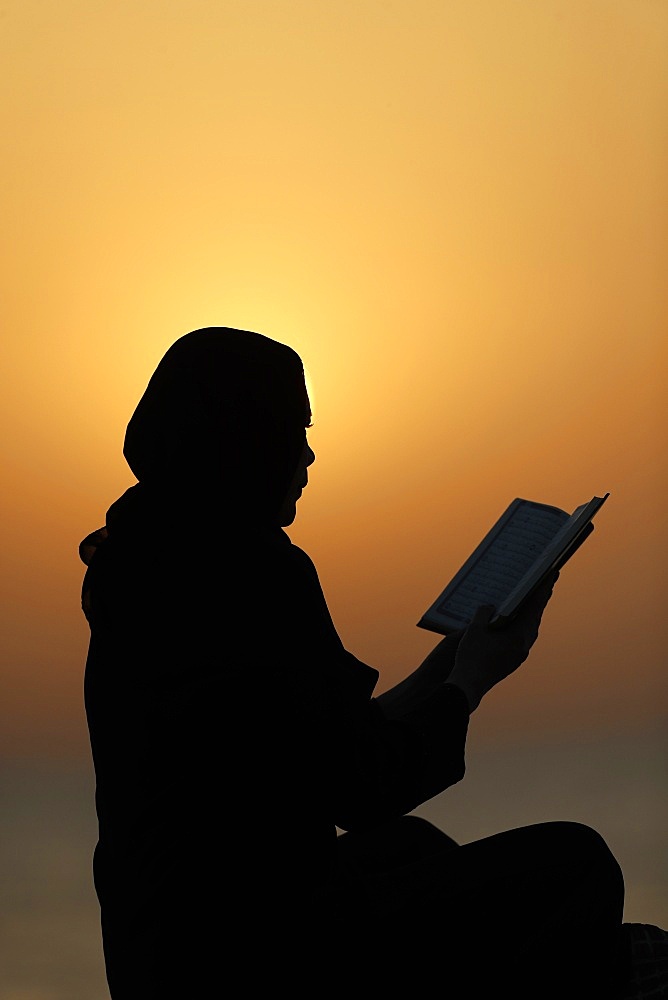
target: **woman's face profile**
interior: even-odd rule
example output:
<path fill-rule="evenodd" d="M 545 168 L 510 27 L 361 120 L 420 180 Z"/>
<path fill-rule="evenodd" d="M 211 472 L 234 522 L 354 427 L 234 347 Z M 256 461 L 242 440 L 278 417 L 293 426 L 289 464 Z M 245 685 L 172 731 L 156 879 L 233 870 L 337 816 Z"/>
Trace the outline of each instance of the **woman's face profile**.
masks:
<path fill-rule="evenodd" d="M 293 523 L 296 516 L 296 504 L 308 482 L 307 468 L 315 461 L 315 454 L 306 440 L 304 445 L 297 467 L 285 497 L 279 511 L 279 523 L 280 527 L 286 527 Z"/>

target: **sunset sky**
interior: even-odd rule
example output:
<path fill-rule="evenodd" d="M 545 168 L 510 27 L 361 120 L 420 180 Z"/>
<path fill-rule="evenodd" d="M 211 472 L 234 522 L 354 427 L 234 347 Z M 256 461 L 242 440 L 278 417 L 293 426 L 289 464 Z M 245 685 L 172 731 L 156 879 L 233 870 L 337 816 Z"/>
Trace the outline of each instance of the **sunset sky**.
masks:
<path fill-rule="evenodd" d="M 313 555 L 340 634 L 348 648 L 380 669 L 382 688 L 403 676 L 436 641 L 414 623 L 510 500 L 518 495 L 572 509 L 595 494 L 611 493 L 593 535 L 562 575 L 530 662 L 482 705 L 476 725 L 481 740 L 582 727 L 634 726 L 668 715 L 666 581 L 666 399 L 668 288 L 668 6 L 659 0 L 399 0 L 325 3 L 302 0 L 97 0 L 7 0 L 1 13 L 2 117 L 2 464 L 2 744 L 5 754 L 87 755 L 80 687 L 88 633 L 79 606 L 78 543 L 133 479 L 120 453 L 125 426 L 160 356 L 179 335 L 212 323 L 257 330 L 293 346 L 304 359 L 313 393 L 315 466 L 290 536 Z"/>
<path fill-rule="evenodd" d="M 654 0 L 5 0 L 0 9 L 1 282 L 1 419 L 0 774 L 4 832 L 0 993 L 9 1000 L 108 1000 L 90 861 L 96 836 L 92 771 L 82 695 L 88 631 L 80 606 L 79 542 L 134 479 L 121 454 L 125 427 L 159 359 L 178 336 L 204 325 L 228 325 L 258 331 L 294 347 L 304 359 L 312 395 L 315 461 L 290 536 L 314 557 L 336 626 L 347 648 L 380 670 L 380 691 L 409 673 L 438 640 L 415 623 L 513 497 L 573 508 L 609 491 L 591 537 L 564 570 L 528 662 L 489 695 L 471 719 L 466 780 L 423 808 L 462 842 L 523 822 L 569 817 L 599 827 L 620 860 L 627 883 L 627 919 L 668 924 L 668 669 L 668 526 L 668 3 Z M 258 610 L 268 597 L 258 579 Z"/>

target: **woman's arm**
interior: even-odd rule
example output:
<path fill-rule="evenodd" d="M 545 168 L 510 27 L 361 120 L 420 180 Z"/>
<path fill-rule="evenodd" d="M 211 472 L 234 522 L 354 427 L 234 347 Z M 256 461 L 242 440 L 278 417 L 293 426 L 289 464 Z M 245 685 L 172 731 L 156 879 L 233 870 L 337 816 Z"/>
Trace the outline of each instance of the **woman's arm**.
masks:
<path fill-rule="evenodd" d="M 489 628 L 488 623 L 493 613 L 493 608 L 480 608 L 468 628 L 448 635 L 438 643 L 416 670 L 395 686 L 377 697 L 376 701 L 387 718 L 396 719 L 414 711 L 445 682 L 456 685 L 465 693 L 471 713 L 477 708 L 483 696 L 502 679 L 516 670 L 527 657 L 537 637 L 543 612 L 552 594 L 554 585 L 559 575 L 556 571 L 532 596 L 525 604 L 518 615 L 502 629 Z"/>
<path fill-rule="evenodd" d="M 384 714 L 389 719 L 398 718 L 417 709 L 441 684 L 448 680 L 455 665 L 457 650 L 464 631 L 448 634 L 441 640 L 414 671 L 396 685 L 374 698 Z"/>

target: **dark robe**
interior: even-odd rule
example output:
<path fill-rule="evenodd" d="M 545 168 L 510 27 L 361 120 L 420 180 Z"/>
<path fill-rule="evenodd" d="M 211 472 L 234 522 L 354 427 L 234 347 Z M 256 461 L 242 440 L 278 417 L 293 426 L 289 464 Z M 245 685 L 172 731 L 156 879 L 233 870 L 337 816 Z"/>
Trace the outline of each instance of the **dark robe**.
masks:
<path fill-rule="evenodd" d="M 303 391 L 291 351 L 269 341 L 270 361 L 258 376 L 258 361 L 267 347 L 257 335 L 213 330 L 190 335 L 156 372 L 127 430 L 125 454 L 140 481 L 109 509 L 105 528 L 88 535 L 79 550 L 87 565 L 82 602 L 92 630 L 85 677 L 85 702 L 95 769 L 99 838 L 94 857 L 94 878 L 101 909 L 105 958 L 112 999 L 210 996 L 242 977 L 245 987 L 292 986 L 312 961 L 319 972 L 341 964 L 335 938 L 350 909 L 362 907 L 370 885 L 359 886 L 343 861 L 336 830 L 374 830 L 405 814 L 463 777 L 468 708 L 461 690 L 445 683 L 420 709 L 399 720 L 387 720 L 372 697 L 379 673 L 345 650 L 332 622 L 314 566 L 270 517 L 291 476 L 304 438 Z M 228 335 L 245 371 L 211 378 L 223 355 L 206 353 Z M 202 419 L 193 419 L 174 450 L 174 395 L 192 412 L 203 398 Z M 239 391 L 244 379 L 254 381 L 252 406 Z M 166 439 L 160 440 L 160 416 L 168 413 L 172 422 Z M 210 455 L 223 456 L 224 477 L 215 463 L 202 470 Z M 185 397 L 180 389 L 185 367 L 191 384 Z M 208 369 L 194 392 L 192 372 Z M 249 480 L 252 494 L 246 506 L 240 502 Z M 247 363 L 244 336 L 256 352 Z M 191 346 L 204 351 L 193 363 Z"/>

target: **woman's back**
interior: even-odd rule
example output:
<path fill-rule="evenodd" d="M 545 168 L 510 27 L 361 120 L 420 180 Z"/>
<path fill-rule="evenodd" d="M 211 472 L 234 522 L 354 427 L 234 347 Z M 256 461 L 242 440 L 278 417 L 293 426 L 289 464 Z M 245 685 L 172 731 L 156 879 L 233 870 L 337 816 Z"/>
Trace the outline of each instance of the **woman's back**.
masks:
<path fill-rule="evenodd" d="M 310 560 L 279 530 L 245 541 L 218 536 L 198 546 L 174 533 L 145 538 L 135 496 L 129 497 L 132 518 L 110 517 L 110 531 L 92 559 L 85 583 L 91 636 L 85 683 L 86 707 L 96 772 L 100 837 L 95 859 L 95 880 L 101 903 L 108 965 L 122 977 L 153 984 L 158 976 L 156 963 L 173 949 L 196 950 L 201 971 L 221 953 L 221 941 L 202 952 L 200 943 L 220 922 L 221 911 L 230 915 L 225 950 L 229 962 L 241 961 L 263 926 L 271 937 L 285 924 L 287 901 L 294 920 L 312 921 L 325 898 L 336 861 L 336 833 L 328 775 L 330 756 L 340 744 L 333 732 L 335 703 L 357 697 L 366 706 L 377 675 L 345 652 L 335 631 Z M 122 972 L 132 954 L 131 971 Z"/>

